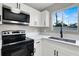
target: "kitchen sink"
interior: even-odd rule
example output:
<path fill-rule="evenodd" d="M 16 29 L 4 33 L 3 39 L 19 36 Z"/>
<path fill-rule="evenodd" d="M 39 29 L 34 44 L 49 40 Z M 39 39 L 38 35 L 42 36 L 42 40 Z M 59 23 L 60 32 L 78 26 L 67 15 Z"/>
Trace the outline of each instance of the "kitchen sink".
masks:
<path fill-rule="evenodd" d="M 48 38 L 53 39 L 63 41 L 72 43 L 76 43 L 76 40 L 67 39 L 61 38 L 54 37 L 50 37 Z"/>

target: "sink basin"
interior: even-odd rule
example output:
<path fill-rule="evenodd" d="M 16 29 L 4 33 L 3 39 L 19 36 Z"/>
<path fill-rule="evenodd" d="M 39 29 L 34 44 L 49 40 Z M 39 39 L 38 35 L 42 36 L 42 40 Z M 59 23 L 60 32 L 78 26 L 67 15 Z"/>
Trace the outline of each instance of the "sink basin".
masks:
<path fill-rule="evenodd" d="M 76 43 L 76 40 L 67 39 L 61 38 L 54 37 L 50 37 L 48 38 L 53 39 L 63 41 L 72 43 Z"/>

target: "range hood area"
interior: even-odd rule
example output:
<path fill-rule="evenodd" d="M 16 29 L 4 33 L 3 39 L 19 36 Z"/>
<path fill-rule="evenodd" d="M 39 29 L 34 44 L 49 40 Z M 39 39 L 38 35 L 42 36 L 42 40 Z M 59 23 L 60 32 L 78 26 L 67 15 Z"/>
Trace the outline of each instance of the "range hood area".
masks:
<path fill-rule="evenodd" d="M 20 10 L 18 9 L 10 9 L 4 6 L 2 8 L 2 20 L 3 18 L 2 23 L 5 24 L 13 24 L 24 25 L 28 25 L 30 20 L 30 15 L 23 12 L 20 12 Z M 14 11 L 18 12 L 16 13 L 12 12 Z M 18 13 L 19 11 L 20 13 Z"/>

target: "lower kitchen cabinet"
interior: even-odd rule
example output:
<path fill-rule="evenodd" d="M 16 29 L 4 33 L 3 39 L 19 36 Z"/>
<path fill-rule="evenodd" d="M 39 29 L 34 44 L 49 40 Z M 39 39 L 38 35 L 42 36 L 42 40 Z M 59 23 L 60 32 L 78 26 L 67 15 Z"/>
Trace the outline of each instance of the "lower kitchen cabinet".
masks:
<path fill-rule="evenodd" d="M 34 53 L 35 51 L 34 56 L 41 56 L 41 40 L 37 40 L 36 42 L 35 40 L 34 47 Z"/>
<path fill-rule="evenodd" d="M 75 46 L 67 46 L 65 45 L 63 46 L 62 45 L 58 47 L 58 50 L 57 50 L 58 51 L 58 56 L 79 56 L 79 47 L 75 47 Z M 61 46 L 62 46 L 62 47 Z"/>
<path fill-rule="evenodd" d="M 50 40 L 46 39 L 42 39 L 42 55 L 45 56 L 79 56 L 79 47 L 77 46 L 66 44 L 60 43 L 52 40 L 52 41 L 49 39 Z"/>
<path fill-rule="evenodd" d="M 42 56 L 54 56 L 54 47 L 49 43 L 45 40 L 42 40 Z"/>

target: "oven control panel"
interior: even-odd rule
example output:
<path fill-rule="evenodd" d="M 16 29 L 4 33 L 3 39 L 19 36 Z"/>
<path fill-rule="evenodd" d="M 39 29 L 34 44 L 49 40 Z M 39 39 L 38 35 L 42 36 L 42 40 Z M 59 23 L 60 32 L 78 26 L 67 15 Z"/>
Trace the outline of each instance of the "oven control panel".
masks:
<path fill-rule="evenodd" d="M 20 30 L 16 31 L 17 30 L 13 31 L 9 30 L 11 31 L 2 31 L 2 35 L 12 35 L 21 34 L 25 34 L 25 31 L 24 30 Z"/>

